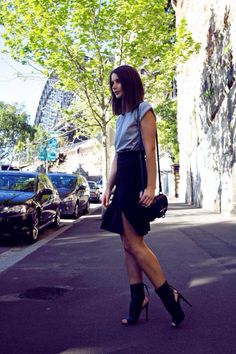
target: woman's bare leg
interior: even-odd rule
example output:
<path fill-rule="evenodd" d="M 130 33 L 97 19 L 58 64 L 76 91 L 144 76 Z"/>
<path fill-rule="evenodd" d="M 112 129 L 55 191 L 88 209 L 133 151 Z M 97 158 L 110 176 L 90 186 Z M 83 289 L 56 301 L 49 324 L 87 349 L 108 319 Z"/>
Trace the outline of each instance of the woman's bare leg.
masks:
<path fill-rule="evenodd" d="M 124 253 L 125 263 L 127 271 L 129 284 L 133 284 L 142 283 L 143 281 L 143 274 L 142 270 L 139 266 L 135 258 L 132 254 L 125 250 L 124 240 L 124 236 L 122 234 L 121 236 L 121 240 L 123 244 L 124 249 Z"/>
<path fill-rule="evenodd" d="M 121 235 L 121 239 L 123 244 L 125 261 L 131 293 L 131 301 L 133 304 L 133 306 L 129 308 L 133 311 L 129 310 L 129 317 L 122 319 L 122 324 L 125 325 L 131 324 L 136 322 L 143 307 L 148 306 L 149 299 L 144 294 L 143 276 L 143 272 L 139 266 L 134 256 L 129 252 L 125 249 L 124 236 L 125 235 Z M 140 304 L 139 301 L 137 307 L 137 301 L 141 295 L 145 297 L 142 299 L 141 309 Z M 134 307 L 136 309 L 134 312 Z M 146 314 L 147 317 L 147 311 Z M 136 314 L 136 316 L 133 315 Z"/>
<path fill-rule="evenodd" d="M 182 322 L 185 316 L 180 304 L 179 301 L 181 295 L 179 294 L 177 290 L 169 286 L 169 285 L 165 279 L 163 272 L 159 263 L 156 257 L 153 253 L 147 246 L 144 242 L 143 237 L 139 236 L 135 231 L 126 218 L 122 212 L 122 219 L 124 230 L 123 241 L 124 247 L 127 253 L 131 254 L 135 259 L 139 267 L 146 275 L 152 283 L 154 287 L 156 292 L 160 298 L 164 305 L 167 311 L 171 314 L 172 318 L 172 326 L 176 327 Z M 143 293 L 144 299 L 142 303 L 136 304 L 136 309 L 135 316 L 130 315 L 129 318 L 122 320 L 122 324 L 127 325 L 131 324 L 136 323 L 141 312 L 144 308 L 148 309 L 148 299 Z M 141 284 L 137 284 L 138 287 Z M 132 297 L 132 291 L 131 293 L 131 299 Z"/>
<path fill-rule="evenodd" d="M 151 282 L 156 289 L 163 285 L 165 281 L 165 278 L 162 270 L 157 258 L 144 242 L 143 237 L 140 237 L 135 231 L 126 218 L 122 212 L 122 219 L 124 231 L 123 240 L 124 247 L 127 253 L 131 254 L 134 258 L 139 268 L 144 272 Z M 134 262 L 128 261 L 127 266 L 132 274 L 131 268 L 132 270 L 131 264 L 135 264 Z"/>

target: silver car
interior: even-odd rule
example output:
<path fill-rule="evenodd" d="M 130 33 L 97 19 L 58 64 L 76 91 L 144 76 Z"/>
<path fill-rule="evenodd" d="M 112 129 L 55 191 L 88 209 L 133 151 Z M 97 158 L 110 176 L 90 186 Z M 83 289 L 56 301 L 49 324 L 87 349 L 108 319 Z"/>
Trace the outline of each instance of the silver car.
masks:
<path fill-rule="evenodd" d="M 90 203 L 89 196 L 90 198 L 90 191 L 88 183 L 85 177 L 80 175 L 75 174 L 59 173 L 47 173 L 52 182 L 54 186 L 58 191 L 59 195 L 61 199 L 61 215 L 67 215 L 77 219 L 80 213 L 86 213 L 89 211 Z"/>
<path fill-rule="evenodd" d="M 89 180 L 88 182 L 90 189 L 90 202 L 93 202 L 98 203 L 100 200 L 100 189 L 97 184 L 96 182 L 92 181 Z"/>

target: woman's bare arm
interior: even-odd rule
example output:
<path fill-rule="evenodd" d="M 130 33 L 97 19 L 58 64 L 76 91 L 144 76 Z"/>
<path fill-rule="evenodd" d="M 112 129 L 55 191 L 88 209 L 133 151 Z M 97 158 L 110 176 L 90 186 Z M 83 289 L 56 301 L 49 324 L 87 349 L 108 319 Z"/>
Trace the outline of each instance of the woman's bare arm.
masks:
<path fill-rule="evenodd" d="M 146 113 L 142 119 L 140 124 L 141 130 L 142 139 L 145 151 L 146 158 L 147 180 L 147 186 L 141 196 L 140 201 L 141 205 L 149 206 L 152 202 L 155 194 L 156 184 L 156 160 L 155 145 L 156 127 L 156 123 L 155 116 L 151 110 Z"/>
<path fill-rule="evenodd" d="M 110 174 L 108 180 L 105 191 L 102 197 L 102 206 L 106 208 L 108 206 L 111 193 L 112 190 L 115 184 L 117 169 L 117 152 L 114 157 L 112 162 Z"/>

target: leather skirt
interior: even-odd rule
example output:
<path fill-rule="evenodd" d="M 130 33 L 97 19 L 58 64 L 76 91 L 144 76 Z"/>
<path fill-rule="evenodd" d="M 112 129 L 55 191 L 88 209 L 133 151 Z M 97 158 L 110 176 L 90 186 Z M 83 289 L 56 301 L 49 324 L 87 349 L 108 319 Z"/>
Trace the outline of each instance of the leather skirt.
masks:
<path fill-rule="evenodd" d="M 144 188 L 146 184 L 146 170 L 145 157 L 138 151 L 127 151 L 118 153 L 117 165 L 117 169 L 115 191 L 111 202 L 105 211 L 101 225 L 102 229 L 123 235 L 123 226 L 121 214 L 123 213 L 130 224 L 139 236 L 143 236 L 147 234 L 150 229 L 150 224 L 147 219 L 145 212 L 145 208 L 139 204 L 140 192 L 142 190 L 141 167 L 140 158 L 142 158 L 144 168 L 143 172 Z"/>

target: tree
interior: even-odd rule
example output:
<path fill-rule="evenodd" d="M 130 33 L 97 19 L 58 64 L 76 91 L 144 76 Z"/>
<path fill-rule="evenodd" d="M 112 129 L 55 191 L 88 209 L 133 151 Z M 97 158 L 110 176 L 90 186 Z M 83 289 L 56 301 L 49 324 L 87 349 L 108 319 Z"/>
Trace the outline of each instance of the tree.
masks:
<path fill-rule="evenodd" d="M 142 72 L 148 98 L 153 102 L 159 102 L 165 98 L 165 94 L 170 88 L 177 61 L 189 56 L 196 49 L 194 44 L 189 41 L 190 37 L 184 23 L 180 24 L 179 38 L 175 36 L 174 16 L 166 0 L 79 0 L 2 0 L 0 4 L 1 20 L 5 29 L 5 44 L 13 58 L 24 63 L 35 62 L 43 67 L 45 75 L 57 77 L 61 88 L 75 93 L 78 103 L 74 120 L 78 120 L 85 130 L 85 126 L 96 135 L 97 131 L 102 131 L 104 152 L 107 160 L 108 150 L 107 135 L 109 122 L 112 118 L 109 109 L 108 75 L 112 68 L 123 63 L 130 64 L 138 68 Z M 108 166 L 106 165 L 106 177 L 108 174 Z"/>
<path fill-rule="evenodd" d="M 28 123 L 28 115 L 24 112 L 24 108 L 19 106 L 14 106 L 0 101 L 0 161 L 7 156 L 10 161 L 14 158 L 15 154 L 20 151 L 23 147 L 23 143 L 28 139 L 33 139 L 34 130 Z"/>
<path fill-rule="evenodd" d="M 160 144 L 163 148 L 170 156 L 173 163 L 178 163 L 179 159 L 179 149 L 177 131 L 177 105 L 175 100 L 168 99 L 157 107 L 156 112 L 161 119 L 158 123 L 158 139 Z"/>

